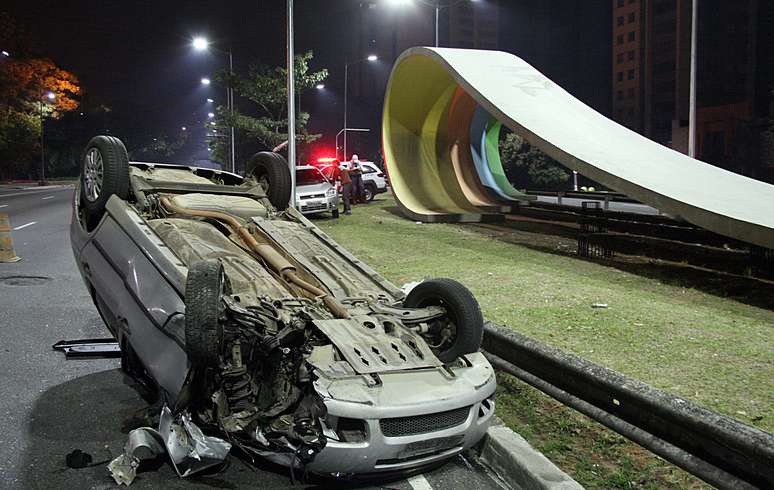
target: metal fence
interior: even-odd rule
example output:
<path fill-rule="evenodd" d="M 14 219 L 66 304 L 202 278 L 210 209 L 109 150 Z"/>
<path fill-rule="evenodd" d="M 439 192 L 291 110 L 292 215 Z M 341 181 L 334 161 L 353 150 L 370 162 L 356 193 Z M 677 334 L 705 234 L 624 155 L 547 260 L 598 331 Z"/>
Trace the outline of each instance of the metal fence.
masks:
<path fill-rule="evenodd" d="M 482 348 L 495 367 L 518 378 L 593 419 L 709 483 L 722 489 L 774 489 L 774 436 L 737 420 L 717 413 L 618 373 L 520 334 L 510 329 L 486 322 Z"/>

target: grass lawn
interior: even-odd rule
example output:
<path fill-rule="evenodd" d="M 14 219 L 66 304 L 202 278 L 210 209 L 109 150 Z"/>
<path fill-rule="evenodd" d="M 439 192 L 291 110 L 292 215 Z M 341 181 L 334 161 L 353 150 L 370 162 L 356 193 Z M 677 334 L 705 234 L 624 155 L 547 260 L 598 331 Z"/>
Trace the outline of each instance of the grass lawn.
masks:
<path fill-rule="evenodd" d="M 735 287 L 732 300 L 723 285 L 733 280 L 718 274 L 681 273 L 678 268 L 622 258 L 610 263 L 593 262 L 573 257 L 574 241 L 521 230 L 474 224 L 419 224 L 401 217 L 390 195 L 382 195 L 368 205 L 355 206 L 351 216 L 314 220 L 324 231 L 397 285 L 433 277 L 450 277 L 467 285 L 479 299 L 485 317 L 518 331 L 770 432 L 774 430 L 774 313 L 758 300 L 744 302 L 747 287 L 751 296 L 773 298 L 774 284 L 749 281 Z M 500 417 L 583 485 L 592 488 L 703 488 L 699 481 L 612 432 L 515 379 L 499 375 L 498 410 Z M 591 309 L 592 303 L 607 303 L 607 309 Z"/>

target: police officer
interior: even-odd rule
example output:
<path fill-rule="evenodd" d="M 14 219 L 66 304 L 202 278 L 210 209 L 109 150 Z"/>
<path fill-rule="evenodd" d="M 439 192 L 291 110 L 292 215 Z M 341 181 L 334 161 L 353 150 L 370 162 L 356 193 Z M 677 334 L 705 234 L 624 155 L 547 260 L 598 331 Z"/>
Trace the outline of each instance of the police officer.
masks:
<path fill-rule="evenodd" d="M 365 193 L 362 175 L 362 167 L 357 154 L 353 154 L 350 163 L 350 176 L 352 183 L 353 202 L 358 203 L 365 203 Z"/>

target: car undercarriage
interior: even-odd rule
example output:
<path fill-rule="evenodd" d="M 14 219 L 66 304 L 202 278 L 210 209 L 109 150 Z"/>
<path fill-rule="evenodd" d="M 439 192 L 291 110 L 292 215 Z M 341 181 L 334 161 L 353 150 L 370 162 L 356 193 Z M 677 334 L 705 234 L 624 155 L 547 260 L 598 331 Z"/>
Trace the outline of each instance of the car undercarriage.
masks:
<path fill-rule="evenodd" d="M 96 137 L 85 152 L 81 190 L 76 198 L 71 235 L 75 257 L 104 321 L 121 345 L 123 366 L 158 389 L 168 430 L 153 434 L 177 464 L 209 453 L 216 463 L 231 446 L 294 469 L 338 477 L 406 470 L 440 461 L 476 444 L 484 435 L 494 410 L 495 373 L 479 351 L 482 318 L 474 297 L 460 284 L 448 279 L 426 280 L 406 295 L 336 243 L 288 205 L 287 165 L 278 154 L 258 154 L 247 166 L 246 178 L 219 171 L 180 166 L 129 162 L 117 138 Z M 128 443 L 123 459 L 113 464 L 116 481 L 131 473 L 133 448 Z M 177 468 L 182 477 L 204 467 L 200 462 Z M 171 448 L 187 441 L 188 453 L 176 459 Z"/>

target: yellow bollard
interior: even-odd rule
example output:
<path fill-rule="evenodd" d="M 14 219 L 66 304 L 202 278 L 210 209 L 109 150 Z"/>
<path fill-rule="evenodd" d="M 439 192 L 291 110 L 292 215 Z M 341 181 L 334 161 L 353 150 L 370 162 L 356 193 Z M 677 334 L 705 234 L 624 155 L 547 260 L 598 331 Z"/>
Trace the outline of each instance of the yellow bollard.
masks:
<path fill-rule="evenodd" d="M 11 235 L 11 229 L 8 215 L 4 213 L 0 213 L 0 263 L 11 263 L 21 260 L 16 254 L 14 249 L 12 236 Z"/>

